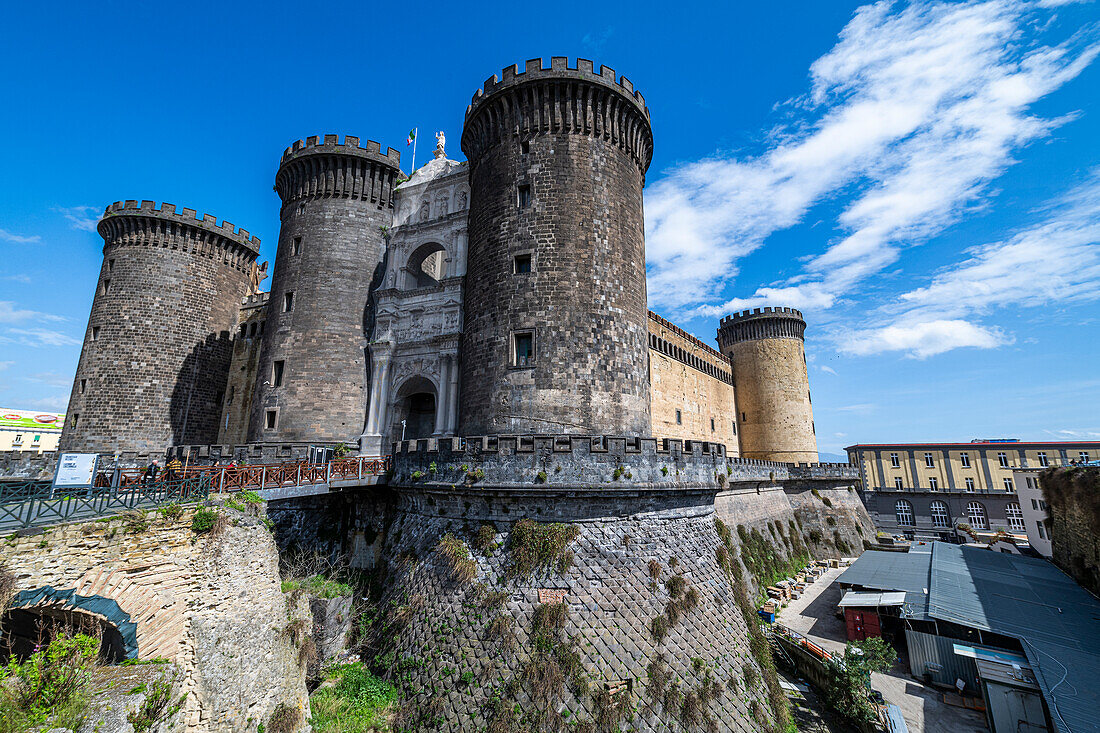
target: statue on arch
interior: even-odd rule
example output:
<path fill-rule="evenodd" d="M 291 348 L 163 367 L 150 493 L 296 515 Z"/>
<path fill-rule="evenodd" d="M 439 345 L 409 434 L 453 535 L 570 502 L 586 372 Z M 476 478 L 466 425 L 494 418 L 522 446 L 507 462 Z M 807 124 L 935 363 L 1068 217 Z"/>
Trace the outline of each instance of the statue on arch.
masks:
<path fill-rule="evenodd" d="M 443 131 L 438 131 L 435 136 L 436 137 L 437 143 L 434 155 L 437 159 L 445 158 L 445 136 Z"/>
<path fill-rule="evenodd" d="M 256 295 L 260 293 L 260 285 L 262 281 L 268 277 L 268 272 L 269 262 L 264 260 L 262 267 L 257 265 L 255 261 L 251 264 L 248 276 L 249 282 L 248 296 Z"/>

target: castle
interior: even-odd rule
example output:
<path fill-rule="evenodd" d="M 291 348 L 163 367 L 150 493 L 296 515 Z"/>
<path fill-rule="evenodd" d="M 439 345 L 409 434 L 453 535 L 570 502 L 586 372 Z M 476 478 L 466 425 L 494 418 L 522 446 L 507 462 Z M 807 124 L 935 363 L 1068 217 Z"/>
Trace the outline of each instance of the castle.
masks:
<path fill-rule="evenodd" d="M 469 162 L 448 160 L 441 133 L 433 160 L 404 177 L 398 151 L 350 136 L 309 137 L 284 151 L 273 186 L 282 201 L 280 235 L 269 293 L 259 292 L 258 239 L 233 224 L 169 204 L 130 200 L 109 205 L 98 225 L 105 254 L 59 447 L 62 451 L 161 453 L 170 446 L 205 444 L 349 444 L 365 454 L 386 454 L 394 441 L 456 435 L 653 435 L 726 444 L 729 456 L 789 462 L 817 460 L 800 313 L 790 308 L 764 308 L 727 316 L 718 330 L 718 351 L 647 309 L 642 197 L 653 146 L 649 109 L 630 81 L 607 68 L 555 56 L 548 67 L 537 59 L 486 81 L 467 108 L 460 145 Z"/>

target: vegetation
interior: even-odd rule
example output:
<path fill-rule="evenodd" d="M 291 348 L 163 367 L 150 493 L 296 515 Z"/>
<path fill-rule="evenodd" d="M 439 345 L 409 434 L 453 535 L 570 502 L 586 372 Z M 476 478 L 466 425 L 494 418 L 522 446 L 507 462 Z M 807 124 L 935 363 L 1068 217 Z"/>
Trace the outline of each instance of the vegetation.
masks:
<path fill-rule="evenodd" d="M 828 678 L 823 697 L 825 703 L 846 721 L 856 727 L 874 721 L 877 715 L 876 709 L 868 697 L 870 689 L 870 673 L 889 670 L 896 658 L 896 652 L 878 636 L 861 641 L 847 643 L 843 660 L 833 660 L 827 663 Z"/>
<path fill-rule="evenodd" d="M 488 555 L 491 550 L 495 548 L 496 544 L 495 540 L 496 536 L 496 531 L 493 525 L 487 524 L 483 524 L 479 528 L 475 536 L 473 544 L 475 548 L 484 555 Z"/>
<path fill-rule="evenodd" d="M 183 509 L 179 503 L 173 502 L 157 508 L 157 511 L 164 519 L 173 521 L 177 519 L 181 516 Z"/>
<path fill-rule="evenodd" d="M 562 716 L 560 712 L 560 699 L 566 684 L 575 695 L 585 695 L 589 689 L 588 679 L 581 664 L 575 638 L 566 636 L 564 630 L 568 620 L 568 609 L 563 603 L 539 604 L 533 615 L 531 641 L 532 653 L 520 676 L 530 701 L 524 716 L 529 718 L 534 730 L 559 730 L 562 726 Z"/>
<path fill-rule="evenodd" d="M 351 585 L 328 578 L 320 574 L 316 574 L 305 578 L 282 581 L 282 592 L 287 593 L 298 591 L 304 592 L 311 596 L 323 599 L 352 596 L 355 592 Z"/>
<path fill-rule="evenodd" d="M 446 533 L 436 545 L 436 550 L 440 553 L 453 581 L 461 583 L 468 583 L 476 577 L 477 566 L 465 544 L 451 533 Z"/>
<path fill-rule="evenodd" d="M 47 729 L 60 728 L 76 730 L 81 726 L 86 714 L 90 673 L 96 662 L 101 640 L 91 636 L 61 632 L 56 635 L 45 648 L 39 649 L 22 662 L 12 658 L 6 666 L 0 667 L 0 733 L 17 733 L 38 728 Z"/>
<path fill-rule="evenodd" d="M 219 513 L 216 510 L 200 507 L 193 516 L 192 521 L 192 531 L 197 534 L 204 534 L 209 532 L 213 529 Z"/>
<path fill-rule="evenodd" d="M 186 698 L 186 692 L 173 703 L 171 697 L 171 690 L 175 679 L 174 675 L 169 678 L 161 678 L 154 682 L 148 690 L 145 698 L 138 710 L 128 713 L 127 720 L 133 727 L 135 733 L 143 733 L 153 727 L 156 723 L 173 717 L 178 713 Z"/>
<path fill-rule="evenodd" d="M 276 707 L 270 716 L 266 730 L 270 733 L 294 733 L 300 725 L 303 717 L 302 712 L 297 706 L 292 706 L 284 702 L 280 702 Z"/>
<path fill-rule="evenodd" d="M 540 524 L 529 519 L 523 519 L 515 524 L 509 538 L 510 561 L 507 572 L 510 577 L 524 576 L 556 566 L 559 572 L 563 572 L 572 564 L 573 554 L 567 550 L 568 545 L 578 536 L 579 530 L 575 525 L 559 523 Z"/>
<path fill-rule="evenodd" d="M 387 723 L 398 695 L 397 689 L 389 683 L 377 677 L 361 662 L 334 666 L 327 671 L 327 678 L 337 682 L 320 688 L 311 696 L 310 703 L 312 714 L 309 723 L 317 733 L 343 733 L 347 731 L 369 731 L 376 728 L 383 728 Z"/>
<path fill-rule="evenodd" d="M 241 493 L 240 496 L 241 500 L 247 504 L 260 504 L 264 503 L 263 498 L 255 491 L 249 490 Z"/>
<path fill-rule="evenodd" d="M 150 526 L 149 519 L 144 510 L 137 509 L 130 509 L 123 512 L 120 516 L 122 520 L 124 529 L 127 533 L 134 534 L 138 534 L 147 530 Z"/>

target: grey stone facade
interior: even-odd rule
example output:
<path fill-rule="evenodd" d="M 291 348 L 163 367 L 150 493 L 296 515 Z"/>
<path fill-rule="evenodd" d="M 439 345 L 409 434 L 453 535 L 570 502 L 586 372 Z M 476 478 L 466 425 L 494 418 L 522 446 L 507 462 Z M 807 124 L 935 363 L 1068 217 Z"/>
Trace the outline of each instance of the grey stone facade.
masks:
<path fill-rule="evenodd" d="M 146 201 L 124 201 L 109 205 L 97 228 L 104 241 L 104 256 L 59 447 L 61 451 L 161 453 L 172 444 L 216 441 L 238 310 L 248 288 L 247 272 L 257 256 L 260 242 L 246 231 L 208 214 L 199 219 L 194 210 Z"/>
<path fill-rule="evenodd" d="M 393 189 L 399 174 L 400 153 L 390 148 L 384 155 L 379 144 L 369 140 L 362 148 L 358 137 L 327 135 L 299 141 L 284 152 L 274 186 L 282 200 L 280 233 L 248 437 L 253 442 L 307 441 L 320 443 L 355 442 L 364 429 L 371 368 L 366 357 L 372 325 L 368 304 L 371 288 L 381 274 L 385 229 L 392 223 Z"/>
<path fill-rule="evenodd" d="M 972 527 L 986 535 L 999 530 L 1009 531 L 1010 525 L 1006 510 L 1009 505 L 1020 507 L 1017 493 L 989 491 L 968 492 L 955 490 L 933 491 L 919 489 L 883 490 L 861 492 L 861 496 L 877 528 L 888 533 L 906 536 L 911 539 L 935 539 L 948 542 L 971 541 L 955 530 L 956 524 L 974 524 L 968 509 L 973 502 L 980 506 L 986 519 L 986 527 Z M 933 501 L 946 505 L 947 527 L 943 525 L 942 514 L 934 519 L 932 509 Z M 898 520 L 907 516 L 903 510 L 899 513 L 898 502 L 905 502 L 912 515 L 912 523 L 903 523 Z"/>
<path fill-rule="evenodd" d="M 460 431 L 466 434 L 547 432 L 645 434 L 649 432 L 648 333 L 642 205 L 642 190 L 653 147 L 648 110 L 630 82 L 605 66 L 596 74 L 590 61 L 578 60 L 576 69 L 569 69 L 565 58 L 555 57 L 545 70 L 539 60 L 529 61 L 522 75 L 513 65 L 488 81 L 467 110 L 461 145 L 470 162 L 470 237 L 462 364 Z M 521 356 L 528 337 L 533 341 L 533 357 Z"/>

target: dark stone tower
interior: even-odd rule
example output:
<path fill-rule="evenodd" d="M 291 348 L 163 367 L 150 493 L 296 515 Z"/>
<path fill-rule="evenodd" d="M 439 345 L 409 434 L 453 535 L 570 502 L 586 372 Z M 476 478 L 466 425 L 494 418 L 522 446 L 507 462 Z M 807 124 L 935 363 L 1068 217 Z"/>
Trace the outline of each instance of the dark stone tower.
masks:
<path fill-rule="evenodd" d="M 248 272 L 259 252 L 260 240 L 224 221 L 219 227 L 211 214 L 199 219 L 191 208 L 177 213 L 174 204 L 164 203 L 158 210 L 153 201 L 125 201 L 109 205 L 97 228 L 104 241 L 104 257 L 60 443 L 60 450 L 96 452 L 161 452 L 170 445 L 215 442 L 231 354 L 231 332 L 236 328 L 240 305 L 248 290 Z"/>
<path fill-rule="evenodd" d="M 717 336 L 721 351 L 732 361 L 740 431 L 741 457 L 789 462 L 816 462 L 818 457 L 804 346 L 805 323 L 799 310 L 783 307 L 747 310 L 722 319 Z"/>
<path fill-rule="evenodd" d="M 280 233 L 249 431 L 249 441 L 330 443 L 357 439 L 364 427 L 369 386 L 366 343 L 369 336 L 366 310 L 371 284 L 382 261 L 385 229 L 392 223 L 392 192 L 399 172 L 400 152 L 390 149 L 382 155 L 379 143 L 370 140 L 361 148 L 357 137 L 346 136 L 342 144 L 335 135 L 325 135 L 322 142 L 314 135 L 284 151 L 274 186 L 282 200 Z"/>
<path fill-rule="evenodd" d="M 649 432 L 648 342 L 642 192 L 652 152 L 652 133 L 644 100 L 628 80 L 605 66 L 596 74 L 590 61 L 578 59 L 576 69 L 569 69 L 566 58 L 554 57 L 546 69 L 540 59 L 528 61 L 522 74 L 513 66 L 486 81 L 467 109 L 461 143 L 470 164 L 471 199 L 461 367 L 461 431 L 468 435 L 491 433 L 599 433 L 644 434 Z"/>

